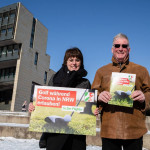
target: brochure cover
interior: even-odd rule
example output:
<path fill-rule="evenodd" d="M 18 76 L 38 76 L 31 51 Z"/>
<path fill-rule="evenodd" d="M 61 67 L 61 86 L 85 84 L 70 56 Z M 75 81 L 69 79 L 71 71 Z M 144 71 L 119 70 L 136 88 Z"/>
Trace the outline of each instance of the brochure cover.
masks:
<path fill-rule="evenodd" d="M 112 71 L 111 82 L 110 89 L 110 93 L 112 97 L 112 98 L 109 102 L 108 104 L 123 106 L 128 107 L 133 107 L 133 101 L 131 97 L 131 95 L 133 92 L 135 88 L 135 86 L 136 74 L 121 73 L 113 72 Z"/>
<path fill-rule="evenodd" d="M 77 88 L 51 87 L 53 86 L 35 86 L 33 98 L 33 104 L 35 105 L 35 109 L 31 114 L 29 129 L 29 131 L 44 132 L 56 133 L 67 134 L 90 135 L 96 136 L 96 118 L 93 113 L 96 107 L 97 95 L 97 90 L 93 90 Z"/>

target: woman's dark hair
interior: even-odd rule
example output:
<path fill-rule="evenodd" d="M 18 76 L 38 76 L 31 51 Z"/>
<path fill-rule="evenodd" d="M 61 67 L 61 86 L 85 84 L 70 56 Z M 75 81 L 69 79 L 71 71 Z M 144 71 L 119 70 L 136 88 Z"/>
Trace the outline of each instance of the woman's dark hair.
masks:
<path fill-rule="evenodd" d="M 63 65 L 66 65 L 67 64 L 67 60 L 71 57 L 75 57 L 79 59 L 80 59 L 81 63 L 81 67 L 79 68 L 84 68 L 83 61 L 83 56 L 81 51 L 79 51 L 81 50 L 76 47 L 72 47 L 74 48 L 67 49 L 64 57 Z"/>

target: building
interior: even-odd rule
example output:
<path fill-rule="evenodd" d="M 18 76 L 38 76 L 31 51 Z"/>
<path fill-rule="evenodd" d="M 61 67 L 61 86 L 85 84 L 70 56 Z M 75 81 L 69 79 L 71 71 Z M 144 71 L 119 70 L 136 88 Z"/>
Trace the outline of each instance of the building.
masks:
<path fill-rule="evenodd" d="M 32 14 L 19 2 L 5 7 L 0 8 L 0 110 L 21 111 L 22 105 L 24 101 L 30 102 L 33 92 L 34 85 L 47 85 L 49 79 L 54 72 L 53 70 L 49 69 L 50 60 L 50 56 L 46 54 L 47 42 L 48 31 L 46 27 L 38 20 L 34 18 Z"/>

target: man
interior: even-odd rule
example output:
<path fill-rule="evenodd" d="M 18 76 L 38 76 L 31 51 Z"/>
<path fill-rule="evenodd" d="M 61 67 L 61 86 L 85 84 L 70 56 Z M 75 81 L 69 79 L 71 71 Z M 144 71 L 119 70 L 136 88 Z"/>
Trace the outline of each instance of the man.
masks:
<path fill-rule="evenodd" d="M 147 131 L 145 123 L 145 110 L 149 107 L 150 103 L 150 80 L 148 71 L 144 67 L 129 61 L 129 56 L 130 50 L 129 41 L 126 35 L 120 33 L 114 37 L 112 49 L 112 63 L 108 64 L 109 65 L 104 66 L 97 70 L 92 86 L 92 89 L 97 89 L 99 94 L 98 97 L 99 109 L 101 112 L 101 128 L 102 146 L 102 150 L 121 150 L 122 145 L 124 150 L 142 150 L 143 140 L 143 136 Z M 130 95 L 133 100 L 133 107 L 126 107 L 108 104 L 111 98 L 110 89 L 110 81 L 112 72 L 128 73 L 136 74 L 135 91 Z"/>

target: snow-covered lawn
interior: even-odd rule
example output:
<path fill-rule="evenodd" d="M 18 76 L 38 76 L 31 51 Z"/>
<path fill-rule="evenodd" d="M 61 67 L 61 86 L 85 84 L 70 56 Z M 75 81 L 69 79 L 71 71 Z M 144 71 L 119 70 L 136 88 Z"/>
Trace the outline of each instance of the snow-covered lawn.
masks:
<path fill-rule="evenodd" d="M 0 137 L 0 150 L 47 150 L 45 149 L 40 149 L 38 143 L 39 145 L 39 140 L 33 139 L 18 139 L 11 137 Z M 102 148 L 98 146 L 87 146 L 86 150 L 102 150 Z M 142 150 L 148 150 L 146 149 L 142 148 L 144 149 Z"/>
<path fill-rule="evenodd" d="M 39 141 L 35 139 L 18 139 L 11 137 L 0 137 L 0 150 L 46 150 L 44 149 L 40 149 L 38 143 L 39 145 Z M 87 150 L 102 150 L 101 147 L 97 146 L 87 146 Z"/>

